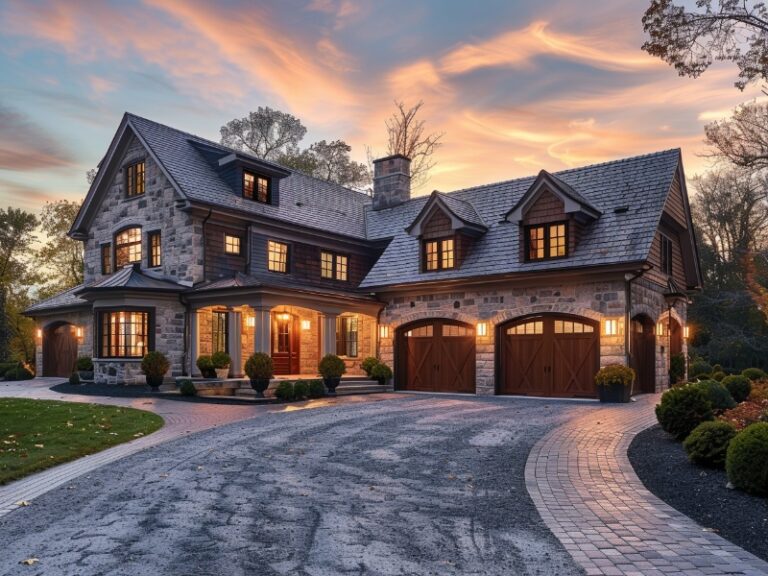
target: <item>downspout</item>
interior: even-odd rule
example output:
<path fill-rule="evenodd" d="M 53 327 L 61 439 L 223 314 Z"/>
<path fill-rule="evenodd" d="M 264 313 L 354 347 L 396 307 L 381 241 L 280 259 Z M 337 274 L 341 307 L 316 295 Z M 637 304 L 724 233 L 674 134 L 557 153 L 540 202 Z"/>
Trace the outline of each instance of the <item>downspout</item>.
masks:
<path fill-rule="evenodd" d="M 653 268 L 651 265 L 646 263 L 641 270 L 633 273 L 629 273 L 625 274 L 625 318 L 624 333 L 625 361 L 627 366 L 630 367 L 632 358 L 631 343 L 631 331 L 632 303 L 631 294 L 632 296 L 632 283 Z M 632 386 L 630 394 L 634 396 L 634 389 L 635 381 L 633 380 Z"/>

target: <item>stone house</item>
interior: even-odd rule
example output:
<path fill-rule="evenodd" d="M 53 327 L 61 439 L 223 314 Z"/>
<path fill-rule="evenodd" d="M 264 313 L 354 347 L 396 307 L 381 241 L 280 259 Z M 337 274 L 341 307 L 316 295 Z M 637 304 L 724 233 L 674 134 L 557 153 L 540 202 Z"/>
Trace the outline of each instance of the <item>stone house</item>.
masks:
<path fill-rule="evenodd" d="M 631 364 L 638 372 L 636 391 L 649 392 L 667 387 L 670 356 L 685 353 L 687 295 L 701 287 L 701 278 L 680 152 L 673 150 L 454 191 L 411 198 L 409 160 L 399 155 L 375 160 L 373 196 L 324 181 L 131 114 L 125 114 L 69 234 L 85 244 L 85 283 L 27 309 L 38 325 L 37 374 L 68 376 L 78 355 L 92 355 L 98 382 L 140 382 L 139 362 L 147 350 L 161 350 L 172 362 L 169 376 L 198 375 L 196 357 L 222 349 L 232 355 L 231 377 L 241 376 L 245 359 L 256 350 L 272 355 L 278 375 L 316 375 L 318 360 L 328 352 L 342 356 L 350 374 L 360 374 L 360 360 L 375 355 L 395 368 L 395 388 L 407 390 L 576 397 L 595 397 L 594 375 L 602 364 Z"/>

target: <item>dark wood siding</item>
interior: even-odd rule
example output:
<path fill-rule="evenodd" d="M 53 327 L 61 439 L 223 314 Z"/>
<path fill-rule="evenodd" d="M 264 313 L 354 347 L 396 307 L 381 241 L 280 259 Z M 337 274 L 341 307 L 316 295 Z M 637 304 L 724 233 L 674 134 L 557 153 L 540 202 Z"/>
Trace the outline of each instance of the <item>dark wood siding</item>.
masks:
<path fill-rule="evenodd" d="M 680 184 L 679 178 L 676 174 L 671 186 L 669 195 L 665 204 L 665 210 L 681 227 L 686 228 L 688 227 L 688 223 L 685 211 L 685 203 L 683 197 L 682 188 Z"/>
<path fill-rule="evenodd" d="M 247 228 L 217 224 L 207 223 L 205 227 L 205 277 L 210 280 L 227 277 L 232 277 L 236 272 L 247 273 L 248 240 L 247 235 Z M 241 237 L 241 251 L 239 256 L 226 253 L 224 246 L 224 240 L 225 234 Z"/>
<path fill-rule="evenodd" d="M 672 242 L 672 277 L 679 287 L 684 288 L 688 285 L 686 281 L 679 234 L 663 226 L 662 226 L 655 236 L 651 248 L 650 255 L 648 261 L 654 268 L 647 274 L 648 278 L 655 281 L 660 284 L 666 284 L 667 280 L 667 276 L 662 272 L 661 265 L 661 234 L 667 236 Z"/>
<path fill-rule="evenodd" d="M 433 238 L 450 236 L 453 233 L 450 218 L 441 210 L 435 210 L 425 224 L 423 229 L 422 238 Z"/>
<path fill-rule="evenodd" d="M 525 215 L 524 225 L 531 225 L 547 223 L 565 220 L 567 219 L 564 209 L 564 204 L 559 198 L 550 192 L 545 191 L 538 198 Z"/>

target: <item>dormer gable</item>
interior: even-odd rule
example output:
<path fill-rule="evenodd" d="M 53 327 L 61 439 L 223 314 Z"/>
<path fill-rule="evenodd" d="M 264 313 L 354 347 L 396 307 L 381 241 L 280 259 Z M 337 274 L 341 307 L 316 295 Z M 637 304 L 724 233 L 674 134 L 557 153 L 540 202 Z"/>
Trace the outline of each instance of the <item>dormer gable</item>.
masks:
<path fill-rule="evenodd" d="M 542 196 L 548 194 L 557 198 L 562 205 L 562 210 L 565 215 L 573 219 L 580 224 L 587 224 L 601 217 L 601 212 L 572 187 L 562 180 L 545 170 L 541 170 L 533 183 L 511 210 L 505 216 L 505 221 L 521 224 L 523 223 L 529 211 L 535 206 Z"/>
<path fill-rule="evenodd" d="M 470 203 L 434 190 L 421 210 L 405 231 L 410 235 L 416 237 L 421 237 L 429 233 L 428 229 L 437 227 L 437 221 L 441 221 L 439 225 L 446 235 L 460 233 L 470 237 L 478 237 L 483 235 L 488 228 Z"/>

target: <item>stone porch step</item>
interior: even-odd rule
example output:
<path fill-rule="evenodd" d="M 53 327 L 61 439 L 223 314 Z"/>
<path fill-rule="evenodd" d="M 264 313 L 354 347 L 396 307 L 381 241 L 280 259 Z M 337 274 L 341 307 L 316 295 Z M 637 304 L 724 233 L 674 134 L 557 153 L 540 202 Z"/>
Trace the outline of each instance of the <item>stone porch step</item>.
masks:
<path fill-rule="evenodd" d="M 389 392 L 393 391 L 393 385 L 380 385 L 377 381 L 361 379 L 362 380 L 343 380 L 336 390 L 337 395 L 367 394 Z M 234 390 L 234 395 L 241 397 L 255 397 L 256 393 L 248 384 L 248 387 L 242 387 Z M 267 393 L 269 395 L 276 385 L 273 380 Z"/>

